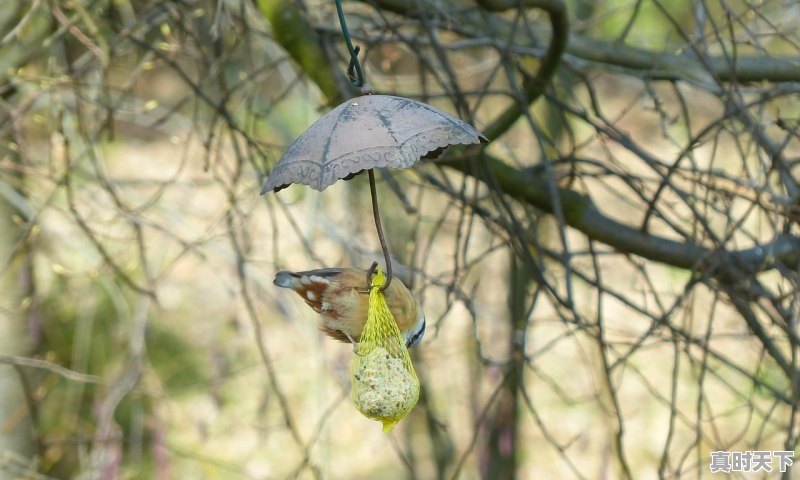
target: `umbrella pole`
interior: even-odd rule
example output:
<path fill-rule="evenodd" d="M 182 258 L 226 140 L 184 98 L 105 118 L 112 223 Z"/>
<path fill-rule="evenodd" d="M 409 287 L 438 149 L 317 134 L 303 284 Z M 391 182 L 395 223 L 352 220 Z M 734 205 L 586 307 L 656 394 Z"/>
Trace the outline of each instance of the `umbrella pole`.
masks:
<path fill-rule="evenodd" d="M 384 257 L 387 271 L 387 280 L 381 291 L 385 291 L 388 288 L 392 280 L 392 265 L 389 251 L 382 227 L 377 196 L 374 173 L 373 169 L 369 169 L 368 173 L 374 220 Z"/>

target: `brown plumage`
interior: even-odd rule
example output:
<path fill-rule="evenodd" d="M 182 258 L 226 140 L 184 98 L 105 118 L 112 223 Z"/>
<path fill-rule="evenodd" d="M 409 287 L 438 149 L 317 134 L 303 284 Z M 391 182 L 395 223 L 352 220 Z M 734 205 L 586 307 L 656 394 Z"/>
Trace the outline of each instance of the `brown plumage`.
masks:
<path fill-rule="evenodd" d="M 320 330 L 331 337 L 344 342 L 358 341 L 367 318 L 368 309 L 369 287 L 365 271 L 343 268 L 329 268 L 299 272 L 282 271 L 277 273 L 274 281 L 275 285 L 293 290 L 314 310 L 321 316 Z M 425 318 L 421 308 L 404 284 L 398 279 L 394 279 L 385 293 L 388 306 L 408 346 L 414 346 L 421 340 L 425 330 Z"/>

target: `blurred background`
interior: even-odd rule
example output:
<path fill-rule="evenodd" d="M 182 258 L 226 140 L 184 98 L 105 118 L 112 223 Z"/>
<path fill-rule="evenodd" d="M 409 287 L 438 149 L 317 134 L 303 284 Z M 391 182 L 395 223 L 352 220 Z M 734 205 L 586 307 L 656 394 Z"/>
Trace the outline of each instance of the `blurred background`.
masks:
<path fill-rule="evenodd" d="M 790 0 L 611 0 L 345 1 L 344 9 L 367 76 L 376 92 L 406 96 L 430 103 L 473 124 L 492 141 L 487 148 L 457 148 L 411 169 L 378 173 L 378 192 L 395 268 L 422 302 L 429 322 L 426 338 L 411 354 L 423 387 L 420 404 L 390 435 L 356 412 L 349 398 L 350 345 L 330 341 L 317 330 L 315 314 L 296 295 L 271 285 L 276 271 L 341 266 L 365 268 L 381 258 L 365 175 L 318 192 L 300 185 L 259 197 L 260 186 L 288 145 L 318 117 L 357 93 L 345 76 L 348 57 L 332 1 L 293 0 L 2 0 L 0 27 L 0 478 L 468 478 L 708 478 L 711 451 L 796 450 L 800 391 L 798 277 L 800 269 L 800 4 Z M 731 473 L 731 478 L 793 478 L 774 463 L 772 473 Z"/>

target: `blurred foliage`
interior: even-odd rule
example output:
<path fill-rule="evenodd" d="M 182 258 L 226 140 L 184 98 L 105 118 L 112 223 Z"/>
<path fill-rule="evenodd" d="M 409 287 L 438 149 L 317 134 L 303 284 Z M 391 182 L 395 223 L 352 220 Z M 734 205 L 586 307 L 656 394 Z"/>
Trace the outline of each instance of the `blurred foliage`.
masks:
<path fill-rule="evenodd" d="M 53 363 L 73 368 L 98 378 L 108 378 L 118 375 L 130 360 L 127 348 L 131 313 L 126 306 L 133 302 L 119 283 L 109 283 L 103 278 L 85 279 L 56 274 L 49 289 L 50 294 L 42 298 L 40 313 L 44 321 L 42 327 L 43 337 L 32 353 Z M 191 390 L 210 383 L 209 367 L 193 346 L 184 339 L 166 323 L 149 321 L 146 335 L 147 373 L 140 385 L 141 391 L 135 390 L 121 400 L 114 412 L 114 420 L 120 428 L 119 435 L 123 440 L 122 465 L 123 477 L 145 478 L 154 476 L 153 456 L 150 452 L 159 422 L 155 399 L 147 390 L 158 389 L 160 396 L 179 397 Z M 53 373 L 37 375 L 36 401 L 38 442 L 43 446 L 41 472 L 60 478 L 72 477 L 81 470 L 80 459 L 85 448 L 82 444 L 96 435 L 98 403 L 109 387 L 102 385 L 70 382 Z"/>

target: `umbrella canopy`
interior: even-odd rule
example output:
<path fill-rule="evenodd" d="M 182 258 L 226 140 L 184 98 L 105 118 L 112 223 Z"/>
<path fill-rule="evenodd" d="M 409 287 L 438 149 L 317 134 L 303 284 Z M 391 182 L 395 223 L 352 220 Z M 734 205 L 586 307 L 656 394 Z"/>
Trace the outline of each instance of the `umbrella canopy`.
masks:
<path fill-rule="evenodd" d="M 421 157 L 452 145 L 486 143 L 487 139 L 468 124 L 455 117 L 426 104 L 405 98 L 385 95 L 366 95 L 346 101 L 316 121 L 291 145 L 274 167 L 263 187 L 262 194 L 269 191 L 278 191 L 293 183 L 301 183 L 321 191 L 342 178 L 349 178 L 366 169 L 390 167 L 395 168 L 408 168 L 415 164 Z"/>

